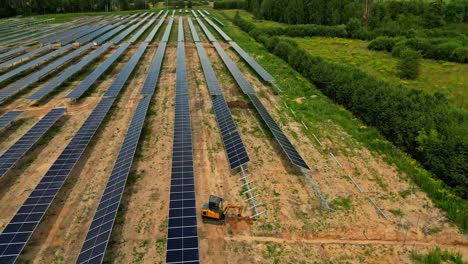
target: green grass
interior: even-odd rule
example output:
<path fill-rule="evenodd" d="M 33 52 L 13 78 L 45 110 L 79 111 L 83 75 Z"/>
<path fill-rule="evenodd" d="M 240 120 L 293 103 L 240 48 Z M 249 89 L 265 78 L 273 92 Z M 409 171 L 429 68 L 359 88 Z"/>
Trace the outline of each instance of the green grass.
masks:
<path fill-rule="evenodd" d="M 396 74 L 397 72 L 396 67 L 398 59 L 393 57 L 387 52 L 372 51 L 367 49 L 368 41 L 337 38 L 315 37 L 309 38 L 288 38 L 297 42 L 301 48 L 316 56 L 320 56 L 332 61 L 352 65 L 366 72 L 379 79 L 386 81 L 400 84 L 404 86 L 408 86 L 423 90 L 431 94 L 437 92 L 444 94 L 454 103 L 459 106 L 466 108 L 468 107 L 467 103 L 468 95 L 466 89 L 468 82 L 468 65 L 450 62 L 425 59 L 421 59 L 421 75 L 415 80 L 401 80 Z"/>
<path fill-rule="evenodd" d="M 313 133 L 320 138 L 337 135 L 337 131 L 345 131 L 352 140 L 346 140 L 344 148 L 349 147 L 353 149 L 363 147 L 367 148 L 372 154 L 381 158 L 390 165 L 396 167 L 397 171 L 406 175 L 408 180 L 412 180 L 425 190 L 437 206 L 447 212 L 448 218 L 458 225 L 464 233 L 468 231 L 468 226 L 465 206 L 460 204 L 458 199 L 445 199 L 456 197 L 445 189 L 442 183 L 407 154 L 396 147 L 384 138 L 376 128 L 366 126 L 358 119 L 345 109 L 335 104 L 311 83 L 294 70 L 284 61 L 268 52 L 265 47 L 229 21 L 223 29 L 229 35 L 248 53 L 276 79 L 278 84 L 285 92 L 280 95 L 282 102 L 280 106 L 284 113 L 288 114 L 298 122 L 303 121 L 310 129 L 301 131 L 309 138 L 310 142 L 314 142 Z M 214 15 L 229 17 L 224 13 L 232 11 L 221 11 L 213 10 Z M 284 102 L 297 113 L 295 119 L 289 111 L 284 106 Z M 294 100 L 300 97 L 305 97 L 300 104 Z"/>
<path fill-rule="evenodd" d="M 246 20 L 253 23 L 257 26 L 262 27 L 278 27 L 287 26 L 287 24 L 285 24 L 278 22 L 266 20 L 263 20 L 255 19 L 253 15 L 249 12 L 244 10 L 233 9 L 231 10 L 227 10 L 221 11 L 225 14 L 231 19 L 233 19 L 237 11 L 239 11 L 241 17 Z"/>
<path fill-rule="evenodd" d="M 421 264 L 440 264 L 445 263 L 462 264 L 467 263 L 463 261 L 462 256 L 460 253 L 456 252 L 451 252 L 447 250 L 443 250 L 439 248 L 435 248 L 426 254 L 414 254 L 411 256 L 413 261 L 416 263 Z"/>

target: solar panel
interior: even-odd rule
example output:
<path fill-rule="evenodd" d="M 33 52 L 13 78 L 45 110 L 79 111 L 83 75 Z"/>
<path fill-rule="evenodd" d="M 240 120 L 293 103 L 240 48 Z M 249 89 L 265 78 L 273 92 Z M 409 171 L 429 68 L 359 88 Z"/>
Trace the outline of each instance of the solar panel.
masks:
<path fill-rule="evenodd" d="M 117 44 L 126 37 L 148 19 L 152 15 L 145 17 L 141 20 L 135 24 L 131 26 L 127 29 L 119 34 L 119 35 L 115 37 L 110 41 L 113 42 L 115 44 Z M 126 24 L 123 28 L 127 27 L 136 21 L 138 20 L 136 19 L 134 19 Z M 102 40 L 101 41 L 102 43 Z"/>
<path fill-rule="evenodd" d="M 147 23 L 136 33 L 131 37 L 129 41 L 130 43 L 134 43 L 150 26 L 154 23 L 162 12 L 162 9 L 158 14 Z"/>
<path fill-rule="evenodd" d="M 80 70 L 95 59 L 111 46 L 111 43 L 106 43 L 101 47 L 85 58 L 61 74 L 29 97 L 26 99 L 31 100 L 40 100 L 64 82 L 71 77 Z"/>
<path fill-rule="evenodd" d="M 210 15 L 210 13 L 206 10 L 203 11 L 208 15 Z"/>
<path fill-rule="evenodd" d="M 205 20 L 218 32 L 225 41 L 232 41 L 232 39 L 220 28 L 210 19 L 207 17 L 205 17 Z"/>
<path fill-rule="evenodd" d="M 20 33 L 13 34 L 9 34 L 5 36 L 0 37 L 0 40 L 4 40 L 14 38 L 18 36 L 20 36 L 36 31 L 33 29 L 29 29 L 29 30 L 18 32 Z"/>
<path fill-rule="evenodd" d="M 42 56 L 37 59 L 23 65 L 8 72 L 1 76 L 0 77 L 0 82 L 4 81 L 14 76 L 32 68 L 44 62 L 44 61 L 62 53 L 73 47 L 73 46 L 74 45 L 70 44 L 68 45 L 63 47 L 47 54 Z"/>
<path fill-rule="evenodd" d="M 168 227 L 166 251 L 166 263 L 199 263 L 198 239 L 196 205 L 194 180 L 193 157 L 192 135 L 189 105 L 189 100 L 187 92 L 187 77 L 185 65 L 185 51 L 183 42 L 179 42 L 176 74 L 176 96 L 175 101 L 174 134 L 171 176 L 170 200 L 168 222 Z M 185 90 L 185 94 L 181 94 L 177 92 Z M 183 62 L 183 67 L 179 62 Z"/>
<path fill-rule="evenodd" d="M 76 42 L 80 44 L 83 43 L 87 42 L 100 35 L 101 35 L 106 32 L 110 30 L 116 26 L 114 25 L 106 25 L 106 26 L 98 30 L 93 32 L 90 34 L 84 36 L 76 40 Z"/>
<path fill-rule="evenodd" d="M 44 44 L 55 42 L 57 40 L 78 32 L 79 32 L 87 29 L 91 27 L 88 25 L 83 25 L 85 26 L 80 26 L 80 27 L 69 30 L 66 31 L 62 33 L 49 38 L 44 39 L 39 41 L 39 43 Z"/>
<path fill-rule="evenodd" d="M 188 22 L 190 30 L 191 30 L 192 36 L 194 42 L 200 42 L 200 39 L 193 23 L 191 19 L 189 18 L 188 17 Z"/>
<path fill-rule="evenodd" d="M 80 264 L 89 263 L 102 263 L 105 252 L 120 203 L 133 160 L 143 126 L 146 114 L 151 100 L 151 96 L 146 96 L 140 100 L 136 109 L 115 163 L 98 206 L 90 226 L 76 262 Z"/>
<path fill-rule="evenodd" d="M 268 82 L 272 82 L 276 80 L 261 66 L 248 54 L 239 46 L 235 42 L 231 41 L 229 43 L 238 54 L 256 71 L 260 76 L 263 79 Z"/>
<path fill-rule="evenodd" d="M 4 114 L 5 115 L 0 116 L 0 129 L 2 129 L 6 127 L 15 119 L 22 113 L 24 112 L 22 111 L 10 111 Z"/>
<path fill-rule="evenodd" d="M 253 94 L 257 93 L 255 91 L 247 80 L 246 80 L 244 76 L 239 69 L 231 59 L 225 52 L 224 50 L 219 43 L 215 41 L 213 44 L 219 55 L 223 61 L 233 77 L 236 81 L 245 94 Z"/>
<path fill-rule="evenodd" d="M 0 235 L 0 263 L 14 263 L 26 244 L 68 176 L 94 135 L 116 98 L 103 98 L 96 107 L 67 146 L 34 189 L 13 218 L 7 225 Z"/>
<path fill-rule="evenodd" d="M 200 15 L 204 18 L 206 17 L 204 13 L 203 13 L 199 10 L 197 10 Z"/>
<path fill-rule="evenodd" d="M 152 95 L 154 92 L 159 76 L 162 64 L 164 57 L 165 49 L 166 51 L 167 42 L 160 42 L 157 50 L 154 57 L 148 74 L 142 89 L 141 92 L 142 95 Z"/>
<path fill-rule="evenodd" d="M 213 19 L 214 20 L 224 27 L 226 25 L 220 21 L 220 20 L 215 17 L 212 17 Z"/>
<path fill-rule="evenodd" d="M 174 20 L 174 19 L 172 16 L 169 21 L 167 28 L 166 26 L 166 31 L 165 31 L 161 40 L 162 41 L 164 42 L 168 42 Z"/>
<path fill-rule="evenodd" d="M 88 29 L 71 35 L 60 40 L 58 42 L 63 45 L 71 42 L 81 37 L 96 31 L 104 27 L 106 25 L 98 25 Z"/>
<path fill-rule="evenodd" d="M 197 21 L 200 26 L 204 32 L 210 42 L 212 42 L 216 41 L 216 39 L 204 24 L 199 18 L 196 18 Z"/>
<path fill-rule="evenodd" d="M 0 46 L 5 45 L 7 45 L 11 43 L 17 42 L 24 39 L 29 39 L 24 43 L 29 43 L 41 38 L 48 37 L 46 36 L 57 34 L 57 29 L 60 32 L 74 26 L 61 25 L 63 26 L 59 26 L 50 28 L 46 28 L 45 30 L 39 31 L 36 29 L 33 33 L 18 37 L 18 38 L 8 40 L 1 43 L 0 42 Z M 31 38 L 35 36 L 37 36 L 35 38 Z M 48 33 L 49 34 L 44 34 L 44 33 Z"/>
<path fill-rule="evenodd" d="M 223 93 L 222 92 L 217 79 L 214 71 L 207 55 L 205 51 L 201 42 L 195 42 L 198 53 L 200 59 L 207 84 L 209 90 L 211 95 L 220 95 Z"/>
<path fill-rule="evenodd" d="M 71 92 L 64 98 L 67 98 L 72 99 L 76 99 L 82 96 L 91 85 L 96 82 L 97 79 L 115 62 L 130 45 L 130 43 L 125 43 L 116 51 L 104 62 L 97 68 L 83 81 Z"/>
<path fill-rule="evenodd" d="M 88 44 L 83 46 L 76 50 L 60 58 L 56 61 L 38 71 L 15 83 L 8 88 L 0 92 L 0 103 L 4 101 L 11 96 L 20 90 L 26 87 L 40 79 L 42 77 L 48 74 L 64 64 L 68 61 L 78 56 L 92 47 L 92 44 Z"/>
<path fill-rule="evenodd" d="M 149 34 L 146 38 L 145 41 L 146 42 L 151 42 L 154 38 L 156 34 L 164 22 L 169 12 L 168 10 L 160 20 L 158 23 Z"/>
<path fill-rule="evenodd" d="M 42 47 L 27 53 L 12 59 L 0 64 L 0 69 L 4 69 L 4 68 L 9 66 L 24 59 L 25 58 L 32 56 L 36 54 L 47 50 L 53 48 L 53 45 L 47 45 Z"/>
<path fill-rule="evenodd" d="M 194 10 L 191 10 L 191 11 L 195 18 L 198 18 L 198 16 Z"/>
<path fill-rule="evenodd" d="M 4 53 L 0 54 L 0 59 L 1 59 L 14 55 L 23 51 L 27 49 L 29 47 L 21 47 L 14 49 Z"/>
<path fill-rule="evenodd" d="M 142 56 L 146 49 L 149 44 L 145 42 L 143 42 L 135 53 L 122 70 L 104 95 L 105 96 L 113 97 L 118 95 L 118 94 L 124 85 L 128 78 L 135 68 L 138 62 Z"/>
<path fill-rule="evenodd" d="M 178 39 L 179 43 L 180 41 L 184 41 L 184 33 L 183 22 L 182 17 L 179 17 L 178 26 Z"/>
<path fill-rule="evenodd" d="M 38 122 L 16 142 L 5 152 L 0 156 L 0 178 L 2 178 L 10 168 L 14 166 L 14 165 L 49 129 L 65 112 L 67 108 L 54 108 Z M 0 253 L 1 251 L 1 241 L 0 239 Z"/>
<path fill-rule="evenodd" d="M 281 147 L 292 163 L 298 166 L 306 169 L 310 169 L 306 163 L 289 140 L 284 134 L 283 132 L 260 101 L 255 95 L 248 95 L 253 104 L 264 121 L 267 125 Z"/>

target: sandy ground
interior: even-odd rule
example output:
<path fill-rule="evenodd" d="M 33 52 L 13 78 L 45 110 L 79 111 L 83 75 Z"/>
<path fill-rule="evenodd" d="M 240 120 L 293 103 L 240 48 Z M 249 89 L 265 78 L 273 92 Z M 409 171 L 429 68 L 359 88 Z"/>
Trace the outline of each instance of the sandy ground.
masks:
<path fill-rule="evenodd" d="M 292 165 L 261 119 L 235 82 L 212 46 L 195 23 L 228 102 L 245 102 L 248 107 L 230 107 L 251 160 L 247 166 L 258 195 L 257 202 L 264 204 L 259 210 L 266 212 L 252 225 L 242 222 L 223 225 L 199 224 L 200 254 L 202 263 L 371 263 L 409 263 L 411 251 L 422 252 L 435 247 L 458 250 L 468 257 L 467 238 L 444 220 L 431 225 L 441 230 L 431 235 L 423 233 L 422 227 L 439 219 L 442 214 L 404 175 L 358 144 L 331 121 L 322 125 L 334 133 L 322 140 L 323 148 L 305 135 L 304 128 L 285 111 L 282 99 L 272 93 L 271 88 L 262 83 L 258 78 L 227 44 L 222 45 L 254 87 L 259 98 L 312 169 L 308 172 L 336 212 L 331 213 L 322 209 L 318 198 L 299 170 Z M 165 253 L 173 128 L 177 46 L 172 42 L 168 45 L 156 92 L 146 119 L 144 130 L 105 257 L 106 263 L 164 263 Z M 157 46 L 150 45 L 108 116 L 55 200 L 21 256 L 20 263 L 74 263 L 112 168 L 138 100 L 140 92 Z M 0 154 L 8 148 L 54 106 L 68 106 L 68 112 L 45 138 L 14 167 L 0 182 L 0 231 L 5 226 L 87 117 L 105 91 L 139 46 L 134 44 L 97 84 L 93 86 L 87 97 L 74 102 L 62 98 L 78 84 L 79 80 L 68 82 L 39 106 L 24 99 L 45 83 L 33 86 L 10 103 L 0 106 L 0 113 L 15 109 L 23 109 L 27 112 L 6 131 L 0 131 Z M 236 171 L 230 171 L 196 49 L 189 32 L 188 23 L 184 22 L 186 33 L 186 50 L 194 149 L 197 208 L 201 207 L 211 194 L 223 197 L 230 203 L 249 207 Z M 371 196 L 389 218 L 384 219 L 366 199 Z M 360 193 L 346 175 L 351 175 L 365 192 Z M 333 153 L 344 167 L 340 168 L 328 153 Z M 96 61 L 94 67 L 113 52 L 109 51 Z M 410 194 L 404 198 L 398 193 L 408 190 Z M 243 214 L 251 215 L 251 211 L 246 209 Z M 298 102 L 311 99 L 301 97 Z M 92 66 L 82 74 L 92 71 Z"/>

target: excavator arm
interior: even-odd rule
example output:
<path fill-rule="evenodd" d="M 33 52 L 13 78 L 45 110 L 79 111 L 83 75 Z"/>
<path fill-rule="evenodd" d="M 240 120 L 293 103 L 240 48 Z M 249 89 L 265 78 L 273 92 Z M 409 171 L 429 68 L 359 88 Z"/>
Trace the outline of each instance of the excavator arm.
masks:
<path fill-rule="evenodd" d="M 232 205 L 226 205 L 225 210 L 224 208 L 223 214 L 226 215 L 228 211 L 228 210 L 233 209 L 237 209 L 238 211 L 237 216 L 239 216 L 239 218 L 242 214 L 243 208 L 242 206 Z"/>

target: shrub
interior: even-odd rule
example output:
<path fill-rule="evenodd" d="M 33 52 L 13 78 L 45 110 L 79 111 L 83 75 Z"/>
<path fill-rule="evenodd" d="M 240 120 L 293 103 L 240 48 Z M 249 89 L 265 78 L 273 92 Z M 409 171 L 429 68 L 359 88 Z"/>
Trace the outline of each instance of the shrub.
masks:
<path fill-rule="evenodd" d="M 401 52 L 406 49 L 408 49 L 406 48 L 408 47 L 403 44 L 399 44 L 395 46 L 394 46 L 392 50 L 392 56 L 395 57 L 399 58 L 401 56 Z"/>
<path fill-rule="evenodd" d="M 454 61 L 462 63 L 467 63 L 468 61 L 468 47 L 458 47 L 453 51 L 452 56 L 451 56 Z"/>
<path fill-rule="evenodd" d="M 445 42 L 447 43 L 440 44 L 433 47 L 429 55 L 432 59 L 448 60 L 453 57 L 452 56 L 452 55 L 456 49 L 460 47 L 460 45 L 454 42 Z"/>
<path fill-rule="evenodd" d="M 420 51 L 421 54 L 426 57 L 429 55 L 432 48 L 432 43 L 431 45 L 430 40 L 421 38 L 410 38 L 406 40 L 404 44 L 408 47 L 418 51 Z"/>
<path fill-rule="evenodd" d="M 215 1 L 214 4 L 213 8 L 216 9 L 245 9 L 246 7 L 246 2 L 237 0 L 238 1 L 233 0 L 235 1 Z"/>
<path fill-rule="evenodd" d="M 368 49 L 374 50 L 378 50 L 383 51 L 381 50 L 391 51 L 394 45 L 395 46 L 397 42 L 397 40 L 396 38 L 386 37 L 377 37 L 377 38 L 370 42 L 368 46 Z"/>
<path fill-rule="evenodd" d="M 420 58 L 421 56 L 419 52 L 409 48 L 406 48 L 401 51 L 399 55 L 400 59 L 397 66 L 398 74 L 399 77 L 403 79 L 415 79 L 419 76 L 420 68 Z"/>

